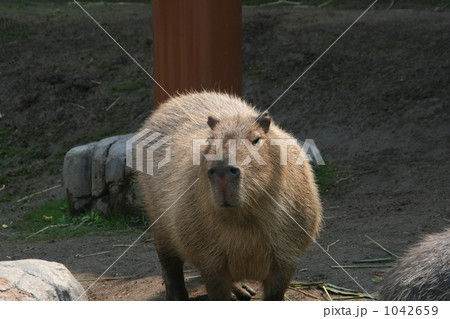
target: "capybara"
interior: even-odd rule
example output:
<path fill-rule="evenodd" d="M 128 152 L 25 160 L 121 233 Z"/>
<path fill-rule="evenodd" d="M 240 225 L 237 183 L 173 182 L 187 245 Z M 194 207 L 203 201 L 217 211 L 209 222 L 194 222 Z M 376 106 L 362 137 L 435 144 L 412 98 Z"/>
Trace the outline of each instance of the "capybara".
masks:
<path fill-rule="evenodd" d="M 138 177 L 145 207 L 154 225 L 153 229 L 156 247 L 162 267 L 167 300 L 185 300 L 189 298 L 184 284 L 183 267 L 184 261 L 194 265 L 199 269 L 210 300 L 230 300 L 232 287 L 237 282 L 249 279 L 263 282 L 264 300 L 283 300 L 300 255 L 317 236 L 322 220 L 322 209 L 312 170 L 305 153 L 293 137 L 273 123 L 267 113 L 260 113 L 240 98 L 221 93 L 201 92 L 175 96 L 164 103 L 146 120 L 143 128 L 170 137 L 169 142 L 153 151 L 153 176 L 141 172 Z M 170 161 L 159 169 L 157 164 L 166 158 L 170 146 Z M 280 141 L 294 141 L 294 145 L 280 147 Z M 197 139 L 204 141 L 197 149 Z M 213 141 L 219 141 L 223 152 L 222 157 L 220 147 Z"/>
<path fill-rule="evenodd" d="M 390 301 L 450 301 L 450 228 L 442 232 L 425 236 L 423 240 L 411 248 L 399 262 L 397 266 L 392 270 L 384 281 L 383 287 L 380 291 L 380 299 Z"/>

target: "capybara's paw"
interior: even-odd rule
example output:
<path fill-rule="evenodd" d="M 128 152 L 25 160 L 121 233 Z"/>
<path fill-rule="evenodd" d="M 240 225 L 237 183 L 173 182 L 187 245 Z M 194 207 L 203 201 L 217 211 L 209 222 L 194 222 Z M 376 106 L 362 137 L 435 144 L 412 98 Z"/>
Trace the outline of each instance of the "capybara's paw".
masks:
<path fill-rule="evenodd" d="M 233 298 L 238 299 L 236 300 L 246 301 L 250 300 L 252 296 L 256 294 L 254 290 L 250 287 L 242 283 L 235 283 L 232 288 Z"/>

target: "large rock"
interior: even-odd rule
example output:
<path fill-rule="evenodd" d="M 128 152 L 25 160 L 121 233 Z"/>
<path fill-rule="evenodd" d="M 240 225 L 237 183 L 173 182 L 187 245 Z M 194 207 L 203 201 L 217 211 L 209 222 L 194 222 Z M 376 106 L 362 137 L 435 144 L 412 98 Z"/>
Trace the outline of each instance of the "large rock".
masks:
<path fill-rule="evenodd" d="M 91 143 L 86 145 L 76 147 L 71 149 L 66 155 L 64 160 L 63 171 L 64 182 L 70 206 L 71 212 L 78 214 L 88 208 L 91 202 L 91 176 L 92 172 L 91 168 L 92 164 L 92 156 L 94 148 L 97 143 Z"/>
<path fill-rule="evenodd" d="M 122 181 L 133 172 L 126 166 L 126 141 L 131 138 L 135 134 L 126 134 L 118 137 L 117 141 L 112 145 L 109 151 L 109 155 L 106 159 L 105 164 L 105 172 L 104 179 L 107 184 L 116 183 Z"/>
<path fill-rule="evenodd" d="M 121 215 L 125 214 L 139 216 L 142 212 L 137 202 L 136 189 L 133 177 L 133 172 L 130 168 L 126 167 L 126 141 L 134 135 L 129 133 L 128 135 L 116 136 L 104 139 L 98 142 L 76 147 L 70 150 L 66 155 L 64 161 L 63 177 L 69 204 L 70 210 L 73 215 L 79 215 L 90 209 L 105 214 L 112 214 Z"/>
<path fill-rule="evenodd" d="M 86 301 L 87 297 L 84 290 L 80 284 L 65 266 L 59 263 L 33 259 L 25 259 L 27 260 L 9 261 L 4 261 L 0 262 L 0 301 L 34 300 L 53 301 L 68 301 L 75 300 Z"/>
<path fill-rule="evenodd" d="M 94 197 L 99 197 L 106 192 L 105 173 L 105 164 L 109 155 L 110 149 L 117 141 L 119 137 L 117 136 L 104 139 L 96 143 L 93 150 L 92 162 L 92 166 L 91 168 L 92 172 L 91 181 L 91 195 Z"/>

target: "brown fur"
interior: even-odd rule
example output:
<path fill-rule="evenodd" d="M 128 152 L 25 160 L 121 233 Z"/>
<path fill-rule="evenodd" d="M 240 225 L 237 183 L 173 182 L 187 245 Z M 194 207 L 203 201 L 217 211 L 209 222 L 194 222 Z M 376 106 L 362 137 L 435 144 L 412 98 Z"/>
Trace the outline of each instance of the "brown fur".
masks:
<path fill-rule="evenodd" d="M 200 271 L 211 300 L 229 299 L 233 282 L 249 279 L 263 282 L 265 300 L 282 300 L 301 253 L 316 237 L 322 220 L 322 210 L 312 171 L 304 153 L 298 145 L 288 147 L 288 165 L 280 165 L 280 146 L 270 145 L 270 138 L 294 138 L 271 122 L 265 119 L 257 121 L 259 113 L 239 98 L 223 94 L 203 92 L 177 96 L 167 101 L 145 122 L 144 127 L 171 137 L 166 146 L 171 146 L 171 161 L 160 169 L 155 166 L 165 155 L 165 145 L 154 152 L 154 176 L 140 174 L 139 179 L 146 207 L 152 221 L 160 218 L 153 227 L 156 245 L 163 269 L 167 299 L 187 299 L 187 293 L 184 287 L 182 268 L 184 261 L 196 266 Z M 227 165 L 228 155 L 227 141 L 231 138 L 237 139 L 244 138 L 253 142 L 257 136 L 265 140 L 258 152 L 268 165 L 258 165 L 254 159 L 247 165 L 238 165 L 250 154 L 242 143 L 237 142 L 237 166 L 241 170 L 237 184 L 225 183 L 231 190 L 229 195 L 238 206 L 232 207 L 219 207 L 214 194 L 215 184 L 208 179 L 207 170 L 217 164 L 206 160 L 203 156 L 200 165 L 193 165 L 192 138 L 224 138 L 224 162 L 219 165 Z M 215 154 L 211 147 L 202 146 L 202 152 Z M 294 164 L 299 155 L 305 159 L 302 166 Z M 309 234 L 304 233 L 297 223 Z M 192 184 L 191 188 L 179 198 Z"/>

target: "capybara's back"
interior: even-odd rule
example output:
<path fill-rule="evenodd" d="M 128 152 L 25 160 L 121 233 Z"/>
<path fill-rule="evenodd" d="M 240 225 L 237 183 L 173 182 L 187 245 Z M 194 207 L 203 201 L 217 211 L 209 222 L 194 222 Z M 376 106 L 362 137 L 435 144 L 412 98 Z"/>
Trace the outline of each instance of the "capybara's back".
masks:
<path fill-rule="evenodd" d="M 423 240 L 409 250 L 387 277 L 380 292 L 380 300 L 403 301 L 450 301 L 450 228 L 443 232 L 426 236 Z"/>
<path fill-rule="evenodd" d="M 177 96 L 162 104 L 145 123 L 143 128 L 170 138 L 165 144 L 152 150 L 153 176 L 141 173 L 139 177 L 146 208 L 152 220 L 156 246 L 163 270 L 167 299 L 172 300 L 188 299 L 188 295 L 184 285 L 183 263 L 188 262 L 200 269 L 210 300 L 230 300 L 232 286 L 236 282 L 248 279 L 262 281 L 265 300 L 282 300 L 296 267 L 300 253 L 316 238 L 322 219 L 322 210 L 312 171 L 305 154 L 294 138 L 273 123 L 267 113 L 260 114 L 241 99 L 224 94 L 203 92 Z"/>

